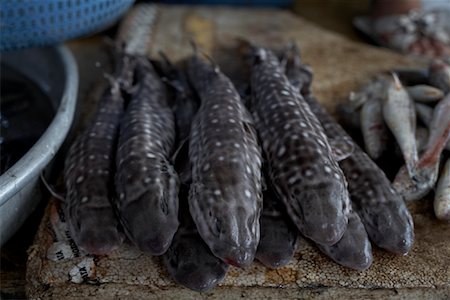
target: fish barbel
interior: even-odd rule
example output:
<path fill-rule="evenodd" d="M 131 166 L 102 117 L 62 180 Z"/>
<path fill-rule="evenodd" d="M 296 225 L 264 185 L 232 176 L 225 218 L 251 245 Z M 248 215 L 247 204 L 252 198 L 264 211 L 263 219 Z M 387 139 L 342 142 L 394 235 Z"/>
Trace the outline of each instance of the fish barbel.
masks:
<path fill-rule="evenodd" d="M 261 154 L 251 116 L 241 101 L 240 96 L 231 82 L 219 69 L 215 64 L 206 62 L 196 54 L 188 59 L 187 70 L 189 80 L 198 94 L 201 101 L 200 107 L 193 121 L 191 128 L 189 147 L 189 155 L 192 168 L 192 183 L 190 188 L 189 205 L 191 214 L 200 234 L 215 255 L 227 263 L 246 268 L 253 260 L 260 237 L 260 229 L 259 220 L 262 207 L 261 174 Z"/>
<path fill-rule="evenodd" d="M 252 94 L 251 107 L 264 152 L 267 159 L 270 179 L 277 193 L 282 200 L 290 217 L 303 235 L 318 243 L 329 245 L 336 243 L 342 236 L 346 230 L 349 199 L 345 178 L 331 152 L 331 148 L 320 124 L 300 94 L 289 82 L 284 73 L 276 56 L 268 49 L 256 47 L 251 47 L 252 57 L 251 86 Z"/>
<path fill-rule="evenodd" d="M 169 104 L 165 86 L 146 57 L 140 56 L 134 56 L 137 62 L 135 72 L 136 83 L 131 92 L 131 99 L 121 123 L 116 162 L 117 167 L 116 182 L 116 188 L 118 196 L 117 210 L 127 235 L 141 250 L 156 255 L 161 255 L 167 250 L 178 227 L 178 190 L 179 182 L 177 174 L 169 161 L 169 157 L 173 151 L 175 139 L 174 116 Z"/>

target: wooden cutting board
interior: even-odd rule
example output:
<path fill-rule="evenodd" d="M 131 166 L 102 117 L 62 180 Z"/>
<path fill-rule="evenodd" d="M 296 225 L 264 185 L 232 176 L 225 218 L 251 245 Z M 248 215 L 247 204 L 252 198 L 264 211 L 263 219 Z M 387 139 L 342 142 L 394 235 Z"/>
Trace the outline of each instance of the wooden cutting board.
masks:
<path fill-rule="evenodd" d="M 374 248 L 374 265 L 367 271 L 355 271 L 337 265 L 320 252 L 308 241 L 300 239 L 295 259 L 288 266 L 275 270 L 267 269 L 256 261 L 247 271 L 231 267 L 224 281 L 212 291 L 205 293 L 197 293 L 177 285 L 168 275 L 159 259 L 142 253 L 128 243 L 108 256 L 92 257 L 81 254 L 67 234 L 67 229 L 58 201 L 53 199 L 49 203 L 34 243 L 30 249 L 27 270 L 27 295 L 31 298 L 72 299 L 76 298 L 111 299 L 116 298 L 139 299 L 231 299 L 247 297 L 259 299 L 300 298 L 310 298 L 325 299 L 343 297 L 348 299 L 381 298 L 405 299 L 410 298 L 444 299 L 450 297 L 450 224 L 437 221 L 432 214 L 431 198 L 410 205 L 415 224 L 416 243 L 408 256 L 396 256 Z M 349 92 L 370 79 L 373 75 L 394 67 L 410 66 L 415 64 L 401 56 L 388 51 L 353 42 L 317 27 L 283 10 L 213 7 L 160 6 L 149 55 L 154 56 L 158 50 L 163 50 L 171 59 L 178 59 L 192 53 L 188 40 L 193 37 L 207 53 L 212 54 L 226 72 L 239 78 L 239 72 L 233 52 L 237 37 L 250 39 L 254 42 L 269 47 L 277 47 L 289 41 L 296 41 L 301 47 L 303 60 L 312 66 L 315 72 L 314 91 L 320 101 L 332 112 L 336 103 L 345 99 Z M 82 55 L 91 57 L 83 61 L 90 63 L 95 55 L 74 44 L 73 49 L 77 57 Z"/>

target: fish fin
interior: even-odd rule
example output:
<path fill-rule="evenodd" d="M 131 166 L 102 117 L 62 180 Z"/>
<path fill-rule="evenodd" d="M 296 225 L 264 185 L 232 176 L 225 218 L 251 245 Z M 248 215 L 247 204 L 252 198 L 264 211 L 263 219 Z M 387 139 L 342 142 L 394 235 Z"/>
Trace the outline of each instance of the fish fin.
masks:
<path fill-rule="evenodd" d="M 347 158 L 353 154 L 354 150 L 354 145 L 342 139 L 332 138 L 328 138 L 329 143 L 331 147 L 332 153 L 336 161 L 341 161 Z"/>

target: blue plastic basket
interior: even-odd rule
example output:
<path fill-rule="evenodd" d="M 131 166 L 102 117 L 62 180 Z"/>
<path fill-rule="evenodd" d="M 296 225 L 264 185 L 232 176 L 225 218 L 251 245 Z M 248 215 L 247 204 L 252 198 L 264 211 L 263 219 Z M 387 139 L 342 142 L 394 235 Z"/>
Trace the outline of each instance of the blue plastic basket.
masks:
<path fill-rule="evenodd" d="M 135 0 L 0 0 L 0 51 L 6 51 L 30 47 L 56 44 L 66 40 L 90 34 L 103 29 L 114 23 L 132 4 Z"/>

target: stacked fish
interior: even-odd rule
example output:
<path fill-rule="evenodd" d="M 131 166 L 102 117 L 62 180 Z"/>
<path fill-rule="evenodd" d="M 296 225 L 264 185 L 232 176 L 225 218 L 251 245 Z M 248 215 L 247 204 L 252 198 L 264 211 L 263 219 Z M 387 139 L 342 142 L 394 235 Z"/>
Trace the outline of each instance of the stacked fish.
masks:
<path fill-rule="evenodd" d="M 450 150 L 450 65 L 442 60 L 435 60 L 430 63 L 428 70 L 398 70 L 389 76 L 379 76 L 373 80 L 356 93 L 352 93 L 347 104 L 338 109 L 346 120 L 352 120 L 352 126 L 360 129 L 366 150 L 370 157 L 377 160 L 386 152 L 391 135 L 394 137 L 402 155 L 405 166 L 401 167 L 394 180 L 394 187 L 408 202 L 423 198 L 435 187 L 434 210 L 437 218 L 443 220 L 450 220 L 450 199 L 449 172 L 450 162 L 448 154 Z"/>
<path fill-rule="evenodd" d="M 67 192 L 65 211 L 71 234 L 79 247 L 92 254 L 107 254 L 120 246 L 125 236 L 141 250 L 152 255 L 161 255 L 169 273 L 179 283 L 196 291 L 205 291 L 217 285 L 225 276 L 229 265 L 247 268 L 255 258 L 271 269 L 289 264 L 295 252 L 299 233 L 310 240 L 329 257 L 341 265 L 360 270 L 368 268 L 373 261 L 371 241 L 385 250 L 402 255 L 409 251 L 414 239 L 412 219 L 402 199 L 379 168 L 353 141 L 316 100 L 311 91 L 312 70 L 301 61 L 298 49 L 290 45 L 279 59 L 271 50 L 246 44 L 246 52 L 251 69 L 250 92 L 243 100 L 230 80 L 210 58 L 204 59 L 194 47 L 194 55 L 184 61 L 185 69 L 175 66 L 166 58 L 151 62 L 142 55 L 119 54 L 118 71 L 110 80 L 96 113 L 88 126 L 74 142 L 66 160 L 65 177 Z"/>

